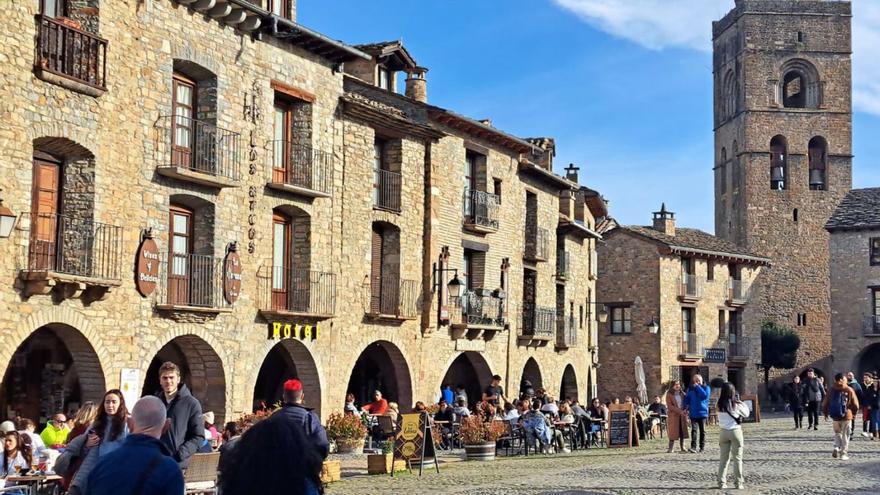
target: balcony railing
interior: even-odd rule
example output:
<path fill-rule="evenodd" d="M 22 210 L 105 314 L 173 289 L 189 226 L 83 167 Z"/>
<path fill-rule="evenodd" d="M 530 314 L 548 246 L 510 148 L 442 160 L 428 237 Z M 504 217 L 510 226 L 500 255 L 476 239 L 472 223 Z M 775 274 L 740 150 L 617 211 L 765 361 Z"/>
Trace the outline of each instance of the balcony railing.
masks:
<path fill-rule="evenodd" d="M 746 303 L 748 299 L 748 292 L 742 280 L 730 279 L 728 283 L 728 296 L 727 300 L 729 304 L 736 305 L 741 305 Z"/>
<path fill-rule="evenodd" d="M 577 322 L 574 317 L 574 315 L 569 315 L 567 316 L 561 316 L 557 317 L 556 326 L 557 326 L 556 341 L 556 346 L 562 348 L 569 348 L 577 345 Z"/>
<path fill-rule="evenodd" d="M 295 269 L 278 266 L 261 266 L 258 270 L 259 310 L 268 313 L 287 313 L 315 317 L 332 317 L 335 313 L 336 287 L 336 276 L 332 273 Z"/>
<path fill-rule="evenodd" d="M 106 90 L 106 60 L 107 40 L 44 15 L 37 15 L 38 28 L 37 45 L 37 59 L 35 63 L 37 70 L 63 77 L 96 89 L 102 92 Z"/>
<path fill-rule="evenodd" d="M 695 275 L 691 274 L 684 274 L 681 276 L 680 297 L 684 299 L 696 300 L 701 298 L 703 294 L 703 289 L 702 280 Z"/>
<path fill-rule="evenodd" d="M 528 337 L 536 339 L 553 340 L 556 322 L 556 311 L 552 308 L 540 307 L 530 303 L 523 303 L 519 333 L 520 337 Z"/>
<path fill-rule="evenodd" d="M 866 316 L 864 319 L 863 328 L 863 335 L 868 336 L 880 336 L 880 315 L 874 315 L 870 316 Z"/>
<path fill-rule="evenodd" d="M 701 357 L 703 352 L 703 337 L 694 333 L 686 332 L 681 333 L 681 355 L 687 357 Z"/>
<path fill-rule="evenodd" d="M 496 231 L 499 227 L 499 211 L 500 201 L 497 195 L 477 190 L 465 189 L 463 201 L 463 210 L 466 225 L 478 229 L 485 229 L 491 231 Z"/>
<path fill-rule="evenodd" d="M 548 258 L 550 233 L 547 229 L 537 227 L 526 230 L 525 249 L 524 257 L 531 260 L 545 261 Z"/>
<path fill-rule="evenodd" d="M 496 327 L 503 328 L 506 323 L 503 313 L 503 300 L 495 295 L 490 291 L 486 289 L 477 289 L 472 291 L 464 291 L 461 295 L 458 303 L 460 307 L 462 316 L 462 324 L 469 326 L 480 327 Z"/>
<path fill-rule="evenodd" d="M 730 334 L 728 342 L 728 360 L 745 360 L 751 355 L 750 342 L 749 338 L 738 334 Z"/>
<path fill-rule="evenodd" d="M 272 151 L 272 164 L 269 181 L 270 186 L 281 189 L 289 189 L 295 192 L 300 192 L 310 196 L 330 196 L 332 186 L 332 154 L 309 146 L 298 145 L 288 141 L 276 140 L 270 142 Z"/>
<path fill-rule="evenodd" d="M 231 307 L 224 297 L 223 288 L 223 259 L 207 255 L 186 254 L 178 253 L 163 253 L 161 257 L 160 270 L 160 281 L 157 300 L 160 308 L 165 309 L 188 308 L 208 310 L 223 310 Z"/>
<path fill-rule="evenodd" d="M 396 172 L 382 169 L 374 169 L 373 203 L 376 208 L 397 212 L 401 212 L 401 174 Z"/>
<path fill-rule="evenodd" d="M 563 250 L 557 251 L 556 268 L 556 277 L 561 280 L 565 280 L 571 277 L 571 253 Z"/>
<path fill-rule="evenodd" d="M 420 285 L 417 280 L 401 280 L 395 277 L 384 277 L 380 280 L 374 280 L 371 285 L 366 286 L 367 294 L 367 307 L 366 311 L 369 315 L 380 318 L 410 319 L 415 318 L 419 315 L 419 307 Z M 374 290 L 375 284 L 379 284 L 379 290 Z"/>
<path fill-rule="evenodd" d="M 122 227 L 93 221 L 92 219 L 51 213 L 30 213 L 22 216 L 30 222 L 22 227 L 29 232 L 29 242 L 27 250 L 27 278 L 33 278 L 38 273 L 51 272 L 79 277 L 117 281 L 121 279 L 121 268 L 123 264 L 121 252 L 122 238 Z"/>
<path fill-rule="evenodd" d="M 218 187 L 235 185 L 240 180 L 241 144 L 241 137 L 239 133 L 223 129 L 209 123 L 181 115 L 161 116 L 157 124 L 165 133 L 164 144 L 168 147 L 160 165 L 159 173 Z M 200 174 L 207 177 L 192 176 L 187 173 Z"/>

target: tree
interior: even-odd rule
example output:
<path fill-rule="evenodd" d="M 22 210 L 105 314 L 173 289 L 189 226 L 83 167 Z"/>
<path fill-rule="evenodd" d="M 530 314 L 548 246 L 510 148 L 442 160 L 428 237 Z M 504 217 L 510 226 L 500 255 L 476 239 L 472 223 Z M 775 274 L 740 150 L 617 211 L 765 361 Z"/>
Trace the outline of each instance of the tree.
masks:
<path fill-rule="evenodd" d="M 769 373 L 771 368 L 782 369 L 791 369 L 797 365 L 797 352 L 801 343 L 799 335 L 792 329 L 773 320 L 765 320 L 761 325 L 762 360 L 761 365 L 764 371 L 765 385 L 769 383 Z"/>

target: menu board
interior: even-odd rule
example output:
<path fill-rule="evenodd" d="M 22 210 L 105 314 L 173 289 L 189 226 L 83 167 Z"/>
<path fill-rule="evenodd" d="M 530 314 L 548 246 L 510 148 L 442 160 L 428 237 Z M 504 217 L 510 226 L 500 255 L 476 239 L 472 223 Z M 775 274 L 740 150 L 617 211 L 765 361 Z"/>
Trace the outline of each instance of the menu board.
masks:
<path fill-rule="evenodd" d="M 615 405 L 613 404 L 609 406 L 610 416 L 608 427 L 608 447 L 632 447 L 633 413 L 631 404 L 621 404 Z"/>
<path fill-rule="evenodd" d="M 749 416 L 743 418 L 742 423 L 751 423 L 760 422 L 760 412 L 758 399 L 756 395 L 742 395 L 741 400 L 749 409 Z"/>
<path fill-rule="evenodd" d="M 428 425 L 428 413 L 417 413 L 401 414 L 400 430 L 394 440 L 394 459 L 405 460 L 410 471 L 412 471 L 412 461 L 418 461 L 419 467 L 419 475 L 421 475 L 426 458 L 431 459 L 436 457 L 435 446 Z M 434 461 L 438 474 L 439 472 L 439 462 Z M 390 469 L 393 478 L 395 469 Z"/>

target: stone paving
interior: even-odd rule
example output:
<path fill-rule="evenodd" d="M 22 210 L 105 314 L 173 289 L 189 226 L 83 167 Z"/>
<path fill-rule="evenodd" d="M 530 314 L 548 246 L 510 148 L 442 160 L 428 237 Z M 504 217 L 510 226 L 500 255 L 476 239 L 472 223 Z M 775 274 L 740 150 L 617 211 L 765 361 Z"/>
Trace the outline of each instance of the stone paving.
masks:
<path fill-rule="evenodd" d="M 722 493 L 714 487 L 719 454 L 717 427 L 710 427 L 707 433 L 707 450 L 701 454 L 665 454 L 666 440 L 652 440 L 635 449 L 594 449 L 564 455 L 499 458 L 491 462 L 463 462 L 450 456 L 442 456 L 441 474 L 428 470 L 421 478 L 407 473 L 396 477 L 360 475 L 366 468 L 353 469 L 356 464 L 366 465 L 365 458 L 359 462 L 343 461 L 345 478 L 327 488 L 330 495 L 421 494 L 515 495 L 530 494 L 562 494 L 566 495 L 678 493 Z M 842 461 L 831 458 L 832 442 L 831 422 L 822 422 L 818 431 L 794 430 L 788 417 L 777 415 L 764 418 L 760 424 L 745 425 L 746 446 L 744 467 L 747 490 L 729 490 L 730 493 L 753 493 L 787 495 L 804 494 L 879 494 L 880 489 L 880 442 L 870 442 L 856 434 L 850 449 L 851 460 Z"/>

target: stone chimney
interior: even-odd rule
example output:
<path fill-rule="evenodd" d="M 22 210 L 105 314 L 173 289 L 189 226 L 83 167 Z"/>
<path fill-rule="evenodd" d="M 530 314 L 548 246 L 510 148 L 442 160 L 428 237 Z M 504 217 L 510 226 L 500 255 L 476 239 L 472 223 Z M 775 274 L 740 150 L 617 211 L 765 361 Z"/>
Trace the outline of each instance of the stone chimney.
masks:
<path fill-rule="evenodd" d="M 491 127 L 493 126 L 492 120 L 488 118 L 484 119 L 480 119 L 479 122 L 484 125 Z"/>
<path fill-rule="evenodd" d="M 565 174 L 566 179 L 570 181 L 575 183 L 579 183 L 579 167 L 577 167 L 571 162 L 568 167 L 565 168 L 566 176 Z"/>
<path fill-rule="evenodd" d="M 405 81 L 405 95 L 408 97 L 420 102 L 427 103 L 427 82 L 425 76 L 428 70 L 427 68 L 421 67 L 414 67 L 408 71 L 407 77 Z"/>
<path fill-rule="evenodd" d="M 658 231 L 670 236 L 675 236 L 675 222 L 674 213 L 666 210 L 665 203 L 662 203 L 660 211 L 653 212 L 653 228 Z"/>

